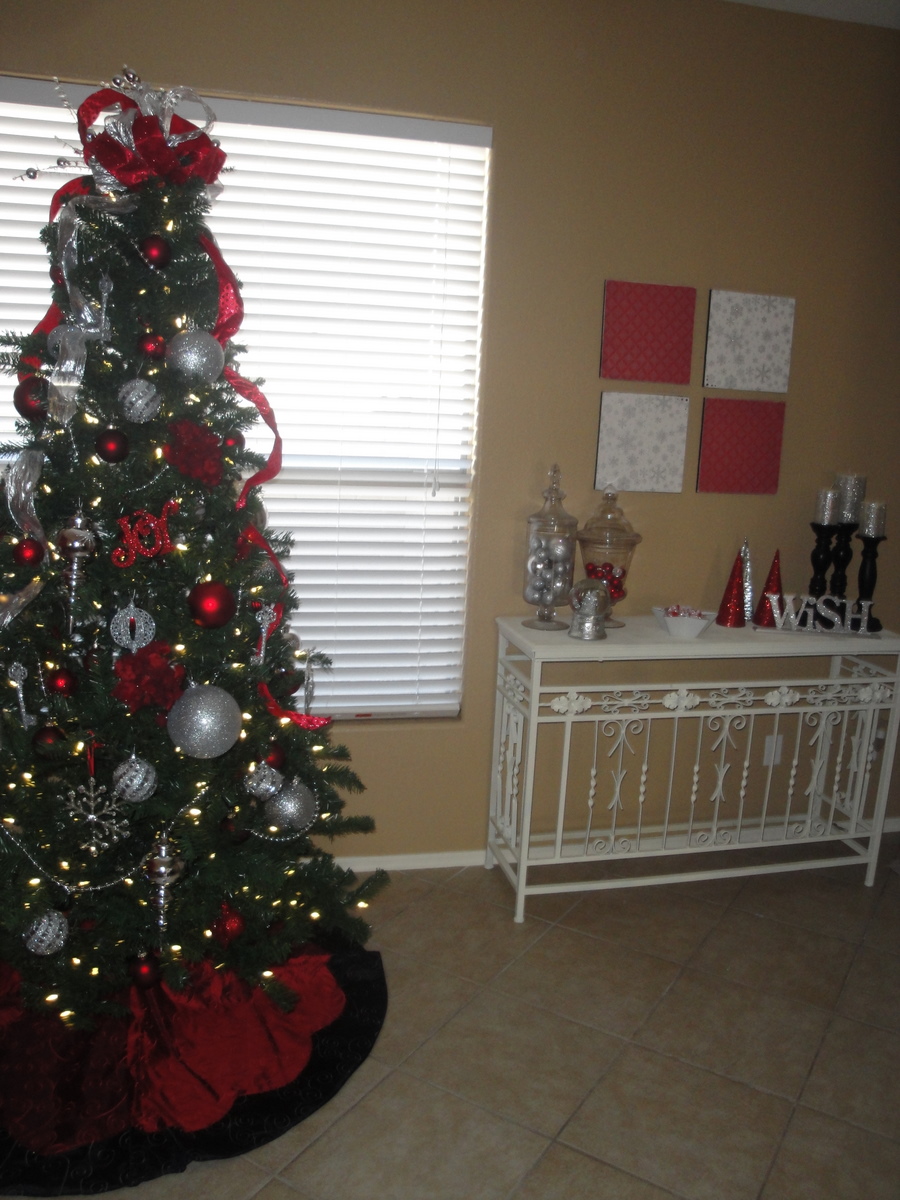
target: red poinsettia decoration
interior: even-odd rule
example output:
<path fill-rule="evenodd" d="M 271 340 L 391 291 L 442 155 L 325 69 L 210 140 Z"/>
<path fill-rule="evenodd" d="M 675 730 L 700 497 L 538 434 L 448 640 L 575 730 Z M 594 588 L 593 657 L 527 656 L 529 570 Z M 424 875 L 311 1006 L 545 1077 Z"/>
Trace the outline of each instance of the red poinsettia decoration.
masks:
<path fill-rule="evenodd" d="M 131 654 L 124 654 L 115 662 L 114 671 L 119 680 L 111 695 L 126 704 L 132 713 L 143 707 L 160 707 L 167 712 L 183 692 L 185 677 L 185 668 L 180 664 L 173 664 L 170 659 L 171 649 L 165 642 L 155 641 Z"/>
<path fill-rule="evenodd" d="M 163 446 L 164 459 L 185 476 L 196 479 L 210 487 L 216 487 L 221 481 L 223 472 L 222 449 L 219 439 L 209 428 L 186 419 L 169 423 L 170 442 Z"/>

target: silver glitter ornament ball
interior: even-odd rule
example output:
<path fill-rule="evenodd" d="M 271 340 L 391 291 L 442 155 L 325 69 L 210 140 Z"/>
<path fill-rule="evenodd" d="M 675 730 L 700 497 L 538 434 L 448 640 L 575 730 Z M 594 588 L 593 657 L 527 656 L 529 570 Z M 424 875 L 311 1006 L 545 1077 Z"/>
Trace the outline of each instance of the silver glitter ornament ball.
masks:
<path fill-rule="evenodd" d="M 155 417 L 161 406 L 161 398 L 153 384 L 146 380 L 140 379 L 134 379 L 123 384 L 118 393 L 118 400 L 126 419 L 136 423 L 146 423 Z"/>
<path fill-rule="evenodd" d="M 225 364 L 225 355 L 223 347 L 211 334 L 203 330 L 191 330 L 177 334 L 167 344 L 165 358 L 167 365 L 178 374 L 190 378 L 197 378 L 208 384 L 214 383 L 220 376 Z"/>
<path fill-rule="evenodd" d="M 50 956 L 59 952 L 68 940 L 69 930 L 67 919 L 63 914 L 55 910 L 49 910 L 33 921 L 24 935 L 24 942 L 29 951 L 40 956 Z"/>
<path fill-rule="evenodd" d="M 245 781 L 246 790 L 259 799 L 268 800 L 274 797 L 285 782 L 283 775 L 272 767 L 265 763 L 258 763 L 253 771 L 249 772 Z"/>
<path fill-rule="evenodd" d="M 318 815 L 318 801 L 316 795 L 308 786 L 297 780 L 290 780 L 279 790 L 277 794 L 266 802 L 264 810 L 265 818 L 270 825 L 295 832 L 303 832 L 311 827 Z"/>
<path fill-rule="evenodd" d="M 157 773 L 152 764 L 133 755 L 114 769 L 112 795 L 126 802 L 135 803 L 143 802 L 155 791 L 157 784 Z"/>
<path fill-rule="evenodd" d="M 174 744 L 189 756 L 204 759 L 216 758 L 227 752 L 237 740 L 241 730 L 242 714 L 239 706 L 232 696 L 223 689 L 213 685 L 199 685 L 188 688 L 170 709 L 167 725 L 168 733 Z"/>

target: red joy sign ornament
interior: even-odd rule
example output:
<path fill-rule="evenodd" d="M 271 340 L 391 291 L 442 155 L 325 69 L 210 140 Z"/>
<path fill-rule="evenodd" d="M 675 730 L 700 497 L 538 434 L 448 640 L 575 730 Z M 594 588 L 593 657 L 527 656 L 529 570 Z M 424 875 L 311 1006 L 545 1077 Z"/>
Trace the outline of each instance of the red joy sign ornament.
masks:
<path fill-rule="evenodd" d="M 167 501 L 164 505 L 160 516 L 156 517 L 147 511 L 139 510 L 130 517 L 126 516 L 118 520 L 123 544 L 113 549 L 111 559 L 114 565 L 123 568 L 133 566 L 138 554 L 147 558 L 171 552 L 173 548 L 168 531 L 168 518 L 178 512 L 180 507 L 178 501 Z"/>

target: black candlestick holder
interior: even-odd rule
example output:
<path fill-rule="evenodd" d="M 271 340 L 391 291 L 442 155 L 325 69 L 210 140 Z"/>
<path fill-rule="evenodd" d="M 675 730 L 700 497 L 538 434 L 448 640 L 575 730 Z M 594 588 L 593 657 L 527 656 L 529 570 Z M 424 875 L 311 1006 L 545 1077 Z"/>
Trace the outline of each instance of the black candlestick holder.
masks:
<path fill-rule="evenodd" d="M 847 588 L 847 569 L 853 557 L 853 551 L 851 543 L 851 537 L 858 528 L 858 522 L 838 524 L 835 529 L 835 540 L 831 555 L 833 569 L 829 589 L 830 595 L 839 599 L 845 599 Z"/>
<path fill-rule="evenodd" d="M 811 562 L 813 569 L 813 574 L 809 584 L 809 594 L 817 599 L 825 594 L 827 587 L 827 573 L 832 560 L 832 554 L 831 543 L 838 527 L 812 522 L 811 527 L 815 534 L 816 540 L 814 549 L 811 555 Z"/>
<path fill-rule="evenodd" d="M 882 536 L 870 537 L 863 534 L 857 534 L 863 545 L 858 576 L 858 600 L 853 610 L 862 614 L 866 611 L 862 606 L 864 601 L 872 601 L 877 580 L 878 545 L 886 539 Z M 879 619 L 872 615 L 869 608 L 866 626 L 867 632 L 880 632 L 883 627 Z"/>

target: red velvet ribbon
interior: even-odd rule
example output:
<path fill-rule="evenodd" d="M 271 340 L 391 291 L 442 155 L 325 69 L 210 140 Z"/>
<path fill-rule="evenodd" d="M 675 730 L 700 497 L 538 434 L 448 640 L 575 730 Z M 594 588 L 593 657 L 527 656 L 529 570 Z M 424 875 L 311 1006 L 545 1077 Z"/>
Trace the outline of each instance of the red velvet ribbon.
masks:
<path fill-rule="evenodd" d="M 45 315 L 34 329 L 32 334 L 48 333 L 64 320 L 64 313 L 52 302 Z M 18 371 L 18 378 L 20 382 L 41 368 L 41 359 L 33 356 L 23 356 L 20 360 L 21 365 Z"/>
<path fill-rule="evenodd" d="M 240 558 L 245 556 L 242 552 L 242 543 L 249 543 L 263 550 L 268 557 L 278 573 L 280 581 L 284 587 L 289 586 L 290 581 L 278 557 L 264 536 L 252 525 L 248 525 L 238 539 L 238 551 Z"/>
<path fill-rule="evenodd" d="M 89 194 L 92 186 L 91 177 L 81 177 L 69 181 L 57 190 L 52 199 L 49 212 L 49 221 L 53 221 L 64 204 L 72 197 Z M 33 334 L 48 333 L 65 320 L 64 313 L 52 302 L 45 315 L 34 329 Z M 41 359 L 34 357 L 23 357 L 20 361 L 22 365 L 18 371 L 18 379 L 21 381 L 41 367 Z"/>
<path fill-rule="evenodd" d="M 225 261 L 216 243 L 211 237 L 200 235 L 198 240 L 212 261 L 216 272 L 219 289 L 219 307 L 216 325 L 210 333 L 223 345 L 236 334 L 242 324 L 244 309 L 237 279 Z"/>
<path fill-rule="evenodd" d="M 263 698 L 267 711 L 277 718 L 288 718 L 296 725 L 304 730 L 313 731 L 323 728 L 333 722 L 331 717 L 317 717 L 307 714 L 298 713 L 294 710 L 282 708 L 272 695 L 270 690 L 266 684 L 261 682 L 258 686 L 258 692 Z"/>
<path fill-rule="evenodd" d="M 245 482 L 235 506 L 239 511 L 245 506 L 248 493 L 255 487 L 275 478 L 281 470 L 282 460 L 282 441 L 273 411 L 267 399 L 258 387 L 238 374 L 231 366 L 225 366 L 224 377 L 239 394 L 253 403 L 263 420 L 275 435 L 274 443 L 266 464 Z"/>
<path fill-rule="evenodd" d="M 90 134 L 90 126 L 104 109 L 118 107 L 124 111 L 138 109 L 138 104 L 134 99 L 114 89 L 105 88 L 91 94 L 78 109 L 78 127 L 86 161 L 94 160 L 128 189 L 133 189 L 152 178 L 160 178 L 176 184 L 182 184 L 194 176 L 209 184 L 215 181 L 225 161 L 225 155 L 207 135 L 190 122 L 173 113 L 170 122 L 170 132 L 177 135 L 192 132 L 193 137 L 169 147 L 157 116 L 139 114 L 134 118 L 131 129 L 135 150 L 123 144 L 107 131 Z"/>
<path fill-rule="evenodd" d="M 88 176 L 83 176 L 69 181 L 57 190 L 52 199 L 49 212 L 49 218 L 51 222 L 55 219 L 63 205 L 68 202 L 71 198 L 90 194 L 92 190 L 92 178 Z"/>
<path fill-rule="evenodd" d="M 237 281 L 214 240 L 201 234 L 198 240 L 214 264 L 219 288 L 219 307 L 216 324 L 211 334 L 223 345 L 238 332 L 243 319 L 244 311 Z M 262 484 L 277 476 L 281 469 L 282 459 L 282 443 L 274 413 L 266 397 L 258 387 L 244 378 L 233 367 L 225 366 L 224 377 L 239 394 L 253 403 L 262 418 L 276 437 L 267 464 L 245 482 L 236 504 L 238 511 L 245 506 L 248 493 L 254 487 Z"/>

